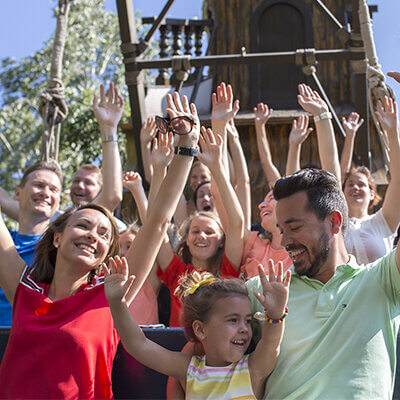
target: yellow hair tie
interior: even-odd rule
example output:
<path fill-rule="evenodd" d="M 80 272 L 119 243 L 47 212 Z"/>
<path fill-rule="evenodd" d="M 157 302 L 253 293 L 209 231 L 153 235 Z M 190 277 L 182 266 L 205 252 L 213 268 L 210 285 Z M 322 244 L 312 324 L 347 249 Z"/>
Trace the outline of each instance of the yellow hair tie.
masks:
<path fill-rule="evenodd" d="M 215 280 L 215 278 L 211 278 L 209 279 L 203 280 L 199 282 L 194 285 L 193 286 L 188 292 L 189 294 L 193 294 L 200 286 L 211 283 Z"/>

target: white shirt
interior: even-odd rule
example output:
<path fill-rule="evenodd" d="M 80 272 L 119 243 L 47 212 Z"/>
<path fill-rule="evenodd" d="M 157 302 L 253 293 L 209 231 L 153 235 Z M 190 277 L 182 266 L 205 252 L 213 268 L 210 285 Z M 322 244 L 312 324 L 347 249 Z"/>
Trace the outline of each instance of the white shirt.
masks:
<path fill-rule="evenodd" d="M 358 264 L 368 264 L 382 257 L 388 253 L 393 249 L 393 243 L 395 236 L 394 232 L 392 232 L 385 219 L 381 208 L 377 213 L 360 218 L 361 219 L 353 217 L 349 219 L 347 231 L 345 237 L 345 243 L 347 251 L 355 256 Z"/>

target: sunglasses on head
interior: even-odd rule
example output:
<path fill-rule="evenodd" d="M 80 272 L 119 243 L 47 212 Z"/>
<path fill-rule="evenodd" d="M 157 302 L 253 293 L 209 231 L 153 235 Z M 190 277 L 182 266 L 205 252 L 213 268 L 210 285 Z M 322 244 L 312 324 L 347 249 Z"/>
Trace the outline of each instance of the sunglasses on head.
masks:
<path fill-rule="evenodd" d="M 157 116 L 155 118 L 156 125 L 158 129 L 161 133 L 165 134 L 171 131 L 175 134 L 184 135 L 188 134 L 192 131 L 193 127 L 196 123 L 195 120 L 187 116 L 180 116 L 170 119 Z"/>

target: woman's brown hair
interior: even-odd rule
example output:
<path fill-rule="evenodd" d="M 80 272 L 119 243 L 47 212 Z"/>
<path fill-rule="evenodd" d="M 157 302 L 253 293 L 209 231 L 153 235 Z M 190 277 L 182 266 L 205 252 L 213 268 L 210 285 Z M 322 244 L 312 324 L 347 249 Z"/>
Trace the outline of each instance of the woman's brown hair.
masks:
<path fill-rule="evenodd" d="M 70 217 L 78 211 L 86 209 L 91 209 L 99 211 L 103 214 L 110 220 L 112 228 L 112 235 L 111 242 L 108 253 L 103 261 L 106 262 L 109 258 L 119 254 L 119 235 L 118 228 L 112 215 L 107 209 L 102 206 L 91 203 L 79 207 L 75 209 L 71 209 L 62 214 L 50 224 L 45 233 L 38 243 L 35 253 L 33 265 L 35 268 L 32 274 L 33 279 L 39 283 L 49 283 L 53 280 L 57 254 L 57 249 L 54 245 L 54 234 L 57 232 L 63 232 Z M 88 277 L 88 282 L 90 283 L 98 273 L 100 268 L 100 265 L 91 271 Z"/>
<path fill-rule="evenodd" d="M 202 211 L 195 212 L 188 217 L 181 226 L 179 230 L 179 236 L 180 238 L 178 243 L 176 252 L 178 256 L 182 259 L 185 264 L 192 264 L 192 256 L 188 247 L 186 241 L 190 228 L 191 224 L 193 220 L 199 217 L 206 217 L 214 220 L 217 224 L 221 233 L 221 237 L 225 240 L 225 235 L 220 221 L 217 215 L 211 212 Z M 209 260 L 212 268 L 209 272 L 213 273 L 214 275 L 219 276 L 222 262 L 222 257 L 224 250 L 224 246 L 218 249 L 214 257 Z"/>
<path fill-rule="evenodd" d="M 247 288 L 243 280 L 235 278 L 227 279 L 216 278 L 211 282 L 199 285 L 200 282 L 214 278 L 212 274 L 208 272 L 193 271 L 192 273 L 184 275 L 179 280 L 177 288 L 174 293 L 180 300 L 182 304 L 181 322 L 183 327 L 185 336 L 189 342 L 198 342 L 192 326 L 195 320 L 206 322 L 210 316 L 212 308 L 216 301 L 222 298 L 227 298 L 233 296 L 244 296 L 248 299 L 248 293 Z M 190 292 L 195 286 L 197 284 L 197 288 L 191 295 Z"/>

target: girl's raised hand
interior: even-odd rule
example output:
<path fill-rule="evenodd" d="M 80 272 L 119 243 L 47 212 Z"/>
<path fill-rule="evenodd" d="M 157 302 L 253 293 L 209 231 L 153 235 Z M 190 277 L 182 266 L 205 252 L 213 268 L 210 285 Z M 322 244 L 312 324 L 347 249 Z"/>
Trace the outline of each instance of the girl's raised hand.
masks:
<path fill-rule="evenodd" d="M 151 158 L 152 164 L 154 169 L 164 169 L 168 167 L 172 160 L 174 156 L 174 137 L 172 132 L 165 134 L 159 133 L 158 138 L 153 138 L 153 148 L 151 154 Z"/>
<path fill-rule="evenodd" d="M 140 137 L 141 141 L 145 143 L 149 143 L 154 139 L 157 132 L 157 129 L 156 124 L 154 118 L 150 117 L 142 123 L 142 126 L 140 132 Z"/>
<path fill-rule="evenodd" d="M 94 94 L 93 103 L 93 109 L 94 113 L 99 125 L 104 125 L 109 127 L 116 128 L 119 122 L 122 115 L 123 110 L 124 102 L 123 98 L 119 94 L 118 90 L 111 81 L 109 88 L 107 97 L 105 92 L 105 88 L 103 84 L 100 85 L 100 103 L 98 103 L 98 98 L 96 94 Z"/>
<path fill-rule="evenodd" d="M 358 130 L 361 126 L 363 124 L 364 120 L 360 118 L 359 114 L 355 112 L 352 112 L 348 117 L 347 119 L 343 117 L 342 120 L 342 124 L 345 130 L 346 134 L 351 136 L 354 138 Z"/>
<path fill-rule="evenodd" d="M 134 275 L 128 276 L 128 265 L 127 261 L 125 257 L 120 258 L 118 255 L 113 258 L 109 258 L 108 267 L 104 262 L 102 265 L 102 269 L 104 273 L 105 278 L 104 285 L 105 294 L 107 299 L 109 303 L 116 302 L 121 302 L 125 301 L 125 298 L 130 289 L 135 278 Z"/>
<path fill-rule="evenodd" d="M 261 102 L 259 103 L 258 103 L 257 107 L 254 107 L 253 111 L 255 115 L 255 124 L 261 126 L 265 125 L 266 123 L 269 119 L 273 111 L 273 109 L 268 107 L 268 105 Z"/>
<path fill-rule="evenodd" d="M 139 189 L 142 185 L 142 179 L 139 173 L 132 171 L 128 171 L 123 174 L 123 187 L 127 189 L 132 192 L 134 192 Z"/>
<path fill-rule="evenodd" d="M 292 127 L 289 137 L 289 142 L 293 144 L 301 145 L 307 138 L 312 131 L 314 129 L 308 127 L 309 123 L 309 117 L 307 116 L 300 116 L 297 120 L 295 119 L 293 120 Z"/>
<path fill-rule="evenodd" d="M 201 135 L 199 139 L 201 150 L 198 155 L 198 159 L 207 166 L 210 170 L 219 163 L 223 164 L 222 163 L 223 155 L 222 157 L 223 148 L 222 143 L 223 145 L 222 137 L 219 135 L 215 135 L 210 128 L 201 127 Z"/>
<path fill-rule="evenodd" d="M 223 81 L 217 88 L 217 92 L 212 94 L 212 108 L 211 119 L 214 121 L 223 121 L 227 123 L 230 120 L 234 118 L 239 110 L 239 100 L 233 101 L 233 93 L 232 88 L 230 84 L 226 85 Z"/>
<path fill-rule="evenodd" d="M 189 104 L 187 96 L 183 95 L 181 100 L 178 92 L 174 92 L 173 95 L 167 94 L 167 103 L 168 107 L 166 110 L 169 115 L 171 119 L 180 116 L 187 116 L 195 121 L 194 125 L 191 132 L 186 135 L 180 135 L 178 144 L 184 146 L 189 145 L 194 147 L 197 145 L 200 133 L 200 123 L 196 107 L 194 103 Z"/>
<path fill-rule="evenodd" d="M 314 116 L 317 116 L 330 110 L 325 102 L 320 96 L 317 91 L 313 91 L 309 86 L 301 83 L 298 87 L 299 90 L 298 101 L 301 107 L 306 111 L 310 113 Z"/>
<path fill-rule="evenodd" d="M 256 297 L 266 311 L 266 316 L 271 319 L 278 320 L 284 315 L 286 305 L 288 300 L 289 292 L 289 287 L 291 276 L 291 272 L 287 270 L 285 279 L 283 281 L 283 264 L 280 260 L 276 269 L 275 269 L 273 260 L 269 259 L 268 264 L 268 279 L 260 263 L 258 266 L 258 270 L 261 284 L 263 289 L 263 293 L 255 292 L 254 293 Z"/>
<path fill-rule="evenodd" d="M 390 131 L 397 132 L 399 127 L 397 103 L 391 98 L 385 95 L 383 103 L 379 100 L 376 113 L 381 124 L 383 129 L 386 133 Z"/>

